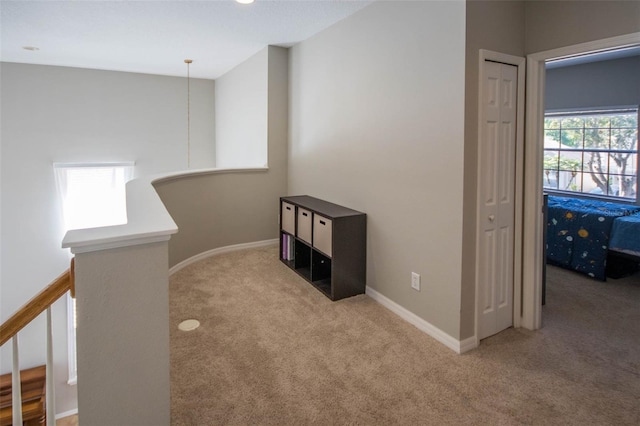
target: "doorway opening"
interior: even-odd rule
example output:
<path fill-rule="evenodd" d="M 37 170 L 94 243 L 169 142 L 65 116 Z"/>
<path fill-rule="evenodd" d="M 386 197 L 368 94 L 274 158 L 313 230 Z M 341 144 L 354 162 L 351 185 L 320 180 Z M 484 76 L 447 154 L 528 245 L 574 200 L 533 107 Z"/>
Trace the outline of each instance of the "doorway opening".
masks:
<path fill-rule="evenodd" d="M 544 135 L 546 64 L 554 62 L 557 64 L 588 60 L 591 54 L 609 55 L 620 54 L 629 49 L 640 47 L 640 32 L 627 35 L 605 39 L 532 54 L 527 56 L 527 109 L 526 126 L 525 165 L 523 233 L 522 292 L 522 326 L 529 329 L 541 328 L 542 322 L 542 298 L 543 268 L 545 260 L 543 241 L 544 222 L 542 213 L 543 199 L 543 167 Z"/>

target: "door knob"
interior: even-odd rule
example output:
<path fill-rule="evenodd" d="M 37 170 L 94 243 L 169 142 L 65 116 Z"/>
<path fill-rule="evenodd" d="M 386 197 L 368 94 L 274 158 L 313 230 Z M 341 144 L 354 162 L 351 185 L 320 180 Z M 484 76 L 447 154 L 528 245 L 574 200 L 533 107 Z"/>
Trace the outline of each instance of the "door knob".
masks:
<path fill-rule="evenodd" d="M 493 222 L 495 218 L 495 216 L 493 215 L 489 215 L 488 218 L 490 222 Z"/>

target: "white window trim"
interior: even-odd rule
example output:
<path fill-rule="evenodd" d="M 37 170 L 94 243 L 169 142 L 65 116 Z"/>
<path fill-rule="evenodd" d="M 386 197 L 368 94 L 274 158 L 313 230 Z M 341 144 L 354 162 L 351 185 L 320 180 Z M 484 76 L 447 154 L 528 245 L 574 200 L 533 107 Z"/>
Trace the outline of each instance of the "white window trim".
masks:
<path fill-rule="evenodd" d="M 135 161 L 126 161 L 122 162 L 84 162 L 62 163 L 57 162 L 53 163 L 53 168 L 69 168 L 92 167 L 131 167 L 135 166 Z"/>

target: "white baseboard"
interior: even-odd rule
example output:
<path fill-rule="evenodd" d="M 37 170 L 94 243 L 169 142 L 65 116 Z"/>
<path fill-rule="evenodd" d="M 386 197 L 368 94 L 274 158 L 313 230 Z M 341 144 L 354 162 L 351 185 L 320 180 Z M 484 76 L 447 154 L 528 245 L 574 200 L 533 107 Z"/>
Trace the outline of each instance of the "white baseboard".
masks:
<path fill-rule="evenodd" d="M 280 240 L 276 239 L 269 240 L 266 240 L 254 242 L 238 244 L 229 246 L 221 247 L 206 251 L 198 254 L 182 261 L 169 269 L 169 275 L 171 275 L 191 264 L 209 257 L 221 254 L 245 249 L 265 247 L 278 244 Z"/>
<path fill-rule="evenodd" d="M 462 354 L 478 347 L 479 344 L 477 338 L 476 340 L 476 336 L 472 336 L 459 342 L 460 344 L 460 350 L 458 353 Z"/>
<path fill-rule="evenodd" d="M 70 416 L 78 414 L 78 410 L 77 408 L 75 409 L 64 412 L 56 414 L 55 417 L 56 420 L 64 418 Z"/>
<path fill-rule="evenodd" d="M 477 343 L 475 337 L 468 338 L 462 341 L 456 339 L 425 320 L 421 318 L 370 287 L 366 286 L 366 293 L 367 295 L 403 319 L 459 354 L 466 352 L 477 347 Z"/>
<path fill-rule="evenodd" d="M 477 347 L 478 343 L 475 336 L 459 341 L 425 320 L 416 315 L 370 287 L 366 286 L 366 293 L 367 295 L 403 319 L 459 354 L 464 353 Z M 212 256 L 244 249 L 265 247 L 278 244 L 278 239 L 259 241 L 234 245 L 217 248 L 198 254 L 182 261 L 169 269 L 169 275 L 173 274 L 193 263 Z"/>

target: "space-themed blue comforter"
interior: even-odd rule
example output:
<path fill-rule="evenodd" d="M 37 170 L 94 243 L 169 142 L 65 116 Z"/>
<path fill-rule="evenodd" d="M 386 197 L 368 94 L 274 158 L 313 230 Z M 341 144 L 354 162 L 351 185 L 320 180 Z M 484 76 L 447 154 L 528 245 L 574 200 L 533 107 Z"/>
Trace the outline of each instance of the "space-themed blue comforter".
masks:
<path fill-rule="evenodd" d="M 640 212 L 640 207 L 608 202 L 553 196 L 548 196 L 547 228 L 547 262 L 583 273 L 600 280 L 606 280 L 606 262 L 613 224 L 618 217 L 625 217 Z"/>

